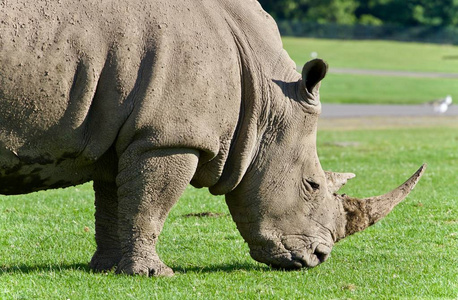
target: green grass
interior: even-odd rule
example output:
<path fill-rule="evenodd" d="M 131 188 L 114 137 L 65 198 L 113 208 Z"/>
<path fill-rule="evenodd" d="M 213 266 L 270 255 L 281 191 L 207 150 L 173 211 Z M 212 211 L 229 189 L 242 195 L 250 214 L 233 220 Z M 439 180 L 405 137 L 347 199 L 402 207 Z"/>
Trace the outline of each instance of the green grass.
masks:
<path fill-rule="evenodd" d="M 328 74 L 324 80 L 321 89 L 321 101 L 324 103 L 350 103 L 373 104 L 419 104 L 431 101 L 435 99 L 442 98 L 449 94 L 456 100 L 458 97 L 458 79 L 441 78 L 443 79 L 398 77 L 376 76 L 350 75 L 345 74 Z"/>
<path fill-rule="evenodd" d="M 310 52 L 317 52 L 319 57 L 324 59 L 329 63 L 331 67 L 345 68 L 388 70 L 454 73 L 458 73 L 458 46 L 449 45 L 429 44 L 387 41 L 382 41 L 366 40 L 362 41 L 348 40 L 335 40 L 303 38 L 283 37 L 283 43 L 285 48 L 293 60 L 302 65 L 306 61 L 310 59 Z"/>
<path fill-rule="evenodd" d="M 86 266 L 95 248 L 93 217 L 93 193 L 90 184 L 67 189 L 0 198 L 0 299 L 274 299 L 360 299 L 409 298 L 420 299 L 443 298 L 457 299 L 458 295 L 458 222 L 456 183 L 458 167 L 458 134 L 456 128 L 429 128 L 417 129 L 319 131 L 318 147 L 323 167 L 328 170 L 352 172 L 358 174 L 341 192 L 361 197 L 384 193 L 401 183 L 425 161 L 429 164 L 427 172 L 411 195 L 383 220 L 365 231 L 352 236 L 338 243 L 328 261 L 313 269 L 289 272 L 273 270 L 252 260 L 249 256 L 247 248 L 230 217 L 223 198 L 211 196 L 204 190 L 188 189 L 170 214 L 159 243 L 159 251 L 162 259 L 177 272 L 173 278 L 145 278 L 92 273 Z M 220 217 L 186 217 L 187 214 L 201 212 L 221 213 Z M 342 143 L 350 146 L 341 147 Z"/>
<path fill-rule="evenodd" d="M 294 61 L 299 65 L 303 65 L 306 61 L 311 59 L 310 52 L 317 52 L 319 56 L 327 61 L 331 68 L 345 68 L 406 71 L 452 73 L 458 73 L 458 46 L 384 41 L 351 41 L 284 37 L 283 40 L 284 46 Z M 324 81 L 321 90 L 323 103 L 356 103 L 415 104 L 422 103 L 443 97 L 449 94 L 458 99 L 458 79 L 430 78 L 413 78 L 394 76 L 387 76 L 328 74 Z"/>

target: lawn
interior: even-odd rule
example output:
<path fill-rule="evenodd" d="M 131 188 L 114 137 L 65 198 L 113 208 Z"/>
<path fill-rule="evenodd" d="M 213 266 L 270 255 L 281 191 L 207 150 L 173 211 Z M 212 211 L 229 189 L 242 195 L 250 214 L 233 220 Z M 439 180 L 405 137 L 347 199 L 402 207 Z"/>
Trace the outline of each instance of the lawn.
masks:
<path fill-rule="evenodd" d="M 406 42 L 384 41 L 364 40 L 360 41 L 350 40 L 336 40 L 305 38 L 284 37 L 283 42 L 285 48 L 288 52 L 293 60 L 300 64 L 304 61 L 310 59 L 310 53 L 315 52 L 322 58 L 329 62 L 331 67 L 344 68 L 409 71 L 449 73 L 458 73 L 458 46 L 451 45 L 429 44 Z"/>
<path fill-rule="evenodd" d="M 56 190 L 20 196 L 0 197 L 0 299 L 257 299 L 315 299 L 350 298 L 354 299 L 387 298 L 458 298 L 458 220 L 456 182 L 458 159 L 458 132 L 456 126 L 448 128 L 431 127 L 418 129 L 352 130 L 320 130 L 318 138 L 319 153 L 323 167 L 328 170 L 353 172 L 358 175 L 341 192 L 361 197 L 384 193 L 401 183 L 425 161 L 429 164 L 427 172 L 411 195 L 381 222 L 361 233 L 352 236 L 336 244 L 329 260 L 316 268 L 291 272 L 277 271 L 253 261 L 229 214 L 223 198 L 211 196 L 206 190 L 199 190 L 189 187 L 169 216 L 159 244 L 159 252 L 164 261 L 176 271 L 174 278 L 145 278 L 92 273 L 86 266 L 95 248 L 93 217 L 93 193 L 90 184 L 62 190 Z M 212 212 L 213 216 L 199 217 L 194 214 Z"/>
<path fill-rule="evenodd" d="M 318 131 L 318 148 L 323 168 L 327 170 L 353 172 L 357 174 L 341 192 L 360 197 L 382 194 L 402 183 L 425 161 L 429 168 L 412 194 L 385 219 L 363 232 L 354 235 L 338 243 L 328 261 L 316 268 L 289 272 L 273 270 L 252 260 L 245 244 L 231 219 L 223 197 L 212 197 L 207 191 L 188 188 L 168 218 L 158 246 L 161 257 L 177 274 L 171 278 L 146 278 L 135 276 L 117 276 L 112 273 L 94 274 L 87 267 L 95 248 L 93 191 L 90 183 L 76 187 L 17 196 L 0 196 L 0 299 L 324 299 L 445 298 L 458 299 L 458 220 L 456 178 L 458 171 L 458 122 L 447 127 L 427 126 L 420 128 L 364 129 L 338 129 L 327 127 Z M 310 59 L 310 52 L 315 51 L 333 67 L 351 68 L 452 72 L 458 71 L 458 60 L 449 59 L 458 53 L 458 47 L 407 43 L 338 41 L 284 38 L 285 47 L 299 65 Z M 419 79 L 395 77 L 342 75 L 329 74 L 323 83 L 322 102 L 419 103 L 451 93 L 458 100 L 458 79 Z M 212 212 L 205 217 L 198 214 Z"/>
<path fill-rule="evenodd" d="M 317 52 L 319 57 L 325 59 L 332 68 L 344 68 L 425 72 L 452 73 L 458 73 L 458 47 L 449 45 L 422 44 L 401 42 L 383 41 L 353 41 L 299 38 L 285 37 L 283 40 L 284 46 L 294 61 L 299 65 L 303 65 L 305 61 L 309 60 L 311 52 Z M 366 103 L 415 104 L 422 103 L 443 97 L 449 94 L 458 100 L 458 79 L 430 78 L 413 78 L 394 76 L 385 76 L 334 74 L 330 73 L 324 81 L 321 90 L 323 103 Z"/>
<path fill-rule="evenodd" d="M 456 102 L 458 99 L 458 79 L 453 79 L 445 78 L 439 79 L 399 77 L 351 75 L 345 74 L 329 74 L 324 80 L 321 89 L 321 101 L 324 103 L 351 103 L 374 104 L 422 104 L 436 99 L 443 98 L 447 95 L 452 95 Z"/>

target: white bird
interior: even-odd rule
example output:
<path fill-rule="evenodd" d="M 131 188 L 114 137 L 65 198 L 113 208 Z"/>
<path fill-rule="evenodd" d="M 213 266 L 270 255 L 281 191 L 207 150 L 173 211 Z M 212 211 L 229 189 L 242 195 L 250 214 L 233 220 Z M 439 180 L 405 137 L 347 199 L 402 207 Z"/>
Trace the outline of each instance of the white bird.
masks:
<path fill-rule="evenodd" d="M 444 98 L 442 98 L 431 102 L 429 103 L 433 105 L 434 112 L 439 113 L 441 114 L 446 112 L 448 109 L 448 108 L 452 103 L 452 96 L 450 95 L 448 95 Z"/>

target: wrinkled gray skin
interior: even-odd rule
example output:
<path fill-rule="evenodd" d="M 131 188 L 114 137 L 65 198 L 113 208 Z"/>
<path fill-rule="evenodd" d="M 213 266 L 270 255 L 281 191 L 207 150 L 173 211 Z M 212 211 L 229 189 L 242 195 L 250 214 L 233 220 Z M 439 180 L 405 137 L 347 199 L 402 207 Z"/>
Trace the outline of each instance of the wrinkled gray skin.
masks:
<path fill-rule="evenodd" d="M 155 245 L 169 211 L 189 183 L 199 187 L 208 187 L 213 194 L 225 194 L 232 215 L 255 260 L 280 268 L 313 267 L 326 259 L 336 241 L 372 224 L 385 215 L 412 189 L 423 171 L 423 167 L 403 185 L 387 195 L 361 200 L 334 194 L 354 174 L 323 172 L 316 153 L 316 127 L 320 110 L 319 87 L 328 67 L 322 60 L 313 60 L 305 65 L 302 76 L 295 71 L 295 65 L 284 50 L 275 23 L 254 0 L 219 0 L 185 1 L 180 0 L 78 1 L 34 1 L 17 0 L 0 2 L 0 193 L 15 194 L 75 185 L 94 180 L 97 249 L 91 261 L 93 270 L 106 270 L 117 266 L 117 272 L 150 275 L 172 275 L 172 270 L 162 263 L 155 251 Z"/>

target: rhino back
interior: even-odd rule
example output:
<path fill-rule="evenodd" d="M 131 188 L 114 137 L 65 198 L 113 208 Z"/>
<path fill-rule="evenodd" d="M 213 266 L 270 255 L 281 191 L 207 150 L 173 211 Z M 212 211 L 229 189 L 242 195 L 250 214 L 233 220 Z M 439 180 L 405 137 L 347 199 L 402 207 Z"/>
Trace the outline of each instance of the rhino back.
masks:
<path fill-rule="evenodd" d="M 201 150 L 200 179 L 202 185 L 210 185 L 216 182 L 222 171 L 239 117 L 242 96 L 240 52 L 234 40 L 234 32 L 229 24 L 244 22 L 240 1 L 145 1 L 133 0 L 125 2 L 107 1 L 19 1 L 0 3 L 0 106 L 0 175 L 4 184 L 0 184 L 0 193 L 14 193 L 77 184 L 98 176 L 94 166 L 107 153 L 114 157 L 124 151 L 134 139 L 141 137 L 152 147 L 186 147 Z M 266 18 L 257 1 L 246 1 L 245 7 L 256 19 L 249 21 L 261 28 Z M 243 30 L 253 29 L 248 25 Z"/>
<path fill-rule="evenodd" d="M 122 96 L 116 85 L 103 83 L 116 81 L 110 78 L 115 67 L 106 62 L 109 55 L 109 45 L 100 25 L 90 19 L 96 19 L 96 11 L 85 8 L 75 9 L 71 3 L 64 3 L 37 1 L 32 3 L 23 1 L 2 2 L 0 30 L 2 34 L 0 40 L 0 129 L 0 160 L 2 181 L 0 187 L 0 191 L 7 194 L 27 192 L 48 187 L 66 186 L 89 180 L 92 172 L 89 166 L 107 151 L 116 135 L 117 129 L 122 123 Z"/>

